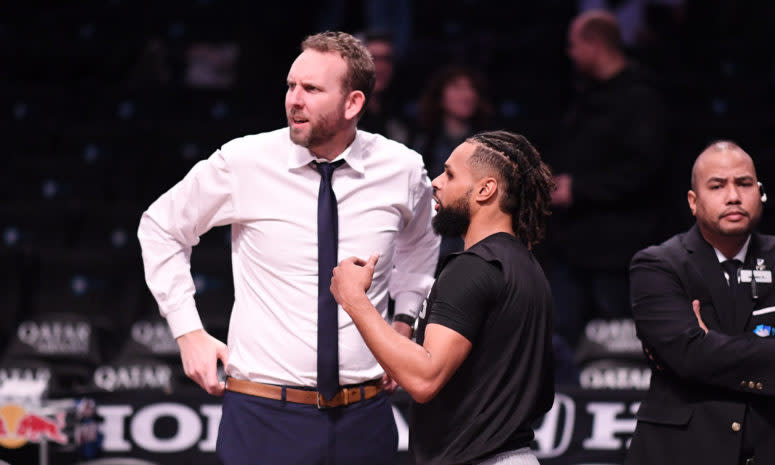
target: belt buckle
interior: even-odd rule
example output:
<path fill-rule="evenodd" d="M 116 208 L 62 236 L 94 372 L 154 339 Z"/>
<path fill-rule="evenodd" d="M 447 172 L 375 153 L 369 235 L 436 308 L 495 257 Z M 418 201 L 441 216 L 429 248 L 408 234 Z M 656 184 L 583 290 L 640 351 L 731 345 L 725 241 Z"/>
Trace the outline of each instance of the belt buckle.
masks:
<path fill-rule="evenodd" d="M 318 410 L 323 410 L 331 407 L 324 405 L 321 404 L 321 398 L 323 398 L 323 396 L 319 393 L 321 392 L 317 392 L 316 395 L 316 405 Z"/>
<path fill-rule="evenodd" d="M 324 405 L 328 402 L 333 402 L 333 398 L 331 401 L 326 401 L 324 397 L 317 391 L 316 406 L 320 410 L 336 407 L 332 405 Z M 338 406 L 345 406 L 349 405 L 349 390 L 345 388 L 339 391 L 334 397 L 342 393 L 344 398 L 343 403 Z M 320 403 L 322 398 L 324 403 Z"/>

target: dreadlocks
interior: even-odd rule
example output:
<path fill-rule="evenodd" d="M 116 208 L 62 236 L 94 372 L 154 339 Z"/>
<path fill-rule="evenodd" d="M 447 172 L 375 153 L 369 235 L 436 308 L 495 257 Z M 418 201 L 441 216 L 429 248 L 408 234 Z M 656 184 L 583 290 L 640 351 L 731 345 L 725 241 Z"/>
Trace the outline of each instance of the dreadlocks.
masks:
<path fill-rule="evenodd" d="M 501 130 L 476 134 L 467 140 L 477 146 L 469 161 L 472 168 L 492 168 L 505 186 L 500 202 L 500 208 L 511 215 L 514 233 L 530 249 L 543 239 L 545 232 L 545 219 L 550 213 L 551 192 L 555 187 L 549 167 L 541 161 L 539 153 L 524 136 Z"/>

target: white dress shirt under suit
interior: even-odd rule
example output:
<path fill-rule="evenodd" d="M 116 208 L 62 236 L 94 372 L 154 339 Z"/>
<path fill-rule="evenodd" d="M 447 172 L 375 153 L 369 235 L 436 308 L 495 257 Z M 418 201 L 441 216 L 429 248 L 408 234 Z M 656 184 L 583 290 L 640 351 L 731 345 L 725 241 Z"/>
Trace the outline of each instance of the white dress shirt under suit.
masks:
<path fill-rule="evenodd" d="M 206 160 L 198 162 L 184 178 L 150 206 L 142 215 L 138 232 L 144 263 L 146 281 L 175 337 L 203 327 L 193 300 L 195 289 L 190 270 L 190 256 L 201 235 L 214 226 L 231 224 L 231 251 L 235 296 L 228 337 L 229 358 L 225 373 L 236 378 L 274 384 L 316 386 L 317 296 L 317 199 L 320 176 L 310 163 L 317 158 L 307 149 L 290 142 L 288 128 L 231 140 Z M 375 251 L 381 254 L 368 296 L 385 317 L 389 290 L 395 301 L 395 312 L 415 316 L 430 288 L 438 254 L 439 238 L 432 230 L 432 189 L 419 154 L 379 135 L 358 131 L 353 143 L 339 156 L 347 162 L 334 171 L 332 185 L 338 201 L 339 229 L 339 260 L 354 255 L 365 259 Z M 340 385 L 354 384 L 381 377 L 383 370 L 374 359 L 347 313 L 338 308 Z"/>

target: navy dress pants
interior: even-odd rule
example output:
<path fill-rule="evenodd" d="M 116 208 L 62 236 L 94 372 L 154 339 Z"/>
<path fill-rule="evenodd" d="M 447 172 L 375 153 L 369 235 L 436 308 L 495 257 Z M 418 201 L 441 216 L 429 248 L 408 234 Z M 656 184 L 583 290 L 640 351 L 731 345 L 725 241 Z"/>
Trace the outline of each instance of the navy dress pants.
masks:
<path fill-rule="evenodd" d="M 319 410 L 316 406 L 286 402 L 226 391 L 223 398 L 223 408 L 216 448 L 217 455 L 224 465 L 394 465 L 396 461 L 398 436 L 389 397 L 383 392 L 372 399 L 359 402 L 343 407 Z"/>

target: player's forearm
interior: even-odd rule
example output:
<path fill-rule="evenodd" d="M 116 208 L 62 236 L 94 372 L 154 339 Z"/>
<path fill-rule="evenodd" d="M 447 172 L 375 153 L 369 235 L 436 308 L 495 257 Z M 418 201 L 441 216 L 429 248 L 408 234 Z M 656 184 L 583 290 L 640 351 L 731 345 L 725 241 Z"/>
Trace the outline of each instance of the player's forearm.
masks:
<path fill-rule="evenodd" d="M 441 368 L 435 366 L 433 358 L 427 350 L 390 327 L 365 296 L 361 299 L 343 304 L 343 308 L 350 315 L 370 350 L 388 375 L 392 378 L 418 402 L 425 402 L 431 399 L 437 393 L 441 386 L 440 380 Z"/>

